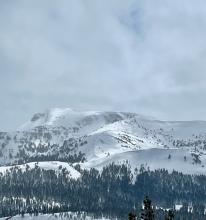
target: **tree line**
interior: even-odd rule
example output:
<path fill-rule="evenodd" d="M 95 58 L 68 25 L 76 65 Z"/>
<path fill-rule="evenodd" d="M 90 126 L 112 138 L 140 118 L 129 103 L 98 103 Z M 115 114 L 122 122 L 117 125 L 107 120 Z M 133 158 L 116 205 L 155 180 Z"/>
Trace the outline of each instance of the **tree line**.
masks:
<path fill-rule="evenodd" d="M 18 213 L 49 213 L 67 211 L 84 211 L 89 213 L 93 213 L 98 216 L 106 216 L 111 217 L 126 218 L 132 207 L 136 207 L 138 213 L 140 213 L 142 205 L 145 195 L 149 195 L 155 208 L 154 212 L 157 219 L 164 219 L 166 214 L 166 208 L 174 207 L 175 204 L 182 204 L 183 206 L 179 211 L 175 211 L 175 219 L 200 220 L 206 217 L 204 213 L 206 201 L 206 176 L 202 175 L 187 175 L 174 171 L 171 173 L 163 169 L 152 171 L 143 167 L 133 173 L 128 165 L 119 165 L 112 164 L 103 168 L 101 172 L 95 169 L 85 170 L 81 170 L 79 166 L 75 166 L 81 173 L 81 178 L 75 179 L 71 178 L 68 171 L 64 168 L 59 167 L 59 171 L 49 170 L 43 170 L 37 165 L 32 170 L 28 166 L 24 172 L 16 166 L 4 174 L 0 174 L 0 217 L 11 215 Z"/>

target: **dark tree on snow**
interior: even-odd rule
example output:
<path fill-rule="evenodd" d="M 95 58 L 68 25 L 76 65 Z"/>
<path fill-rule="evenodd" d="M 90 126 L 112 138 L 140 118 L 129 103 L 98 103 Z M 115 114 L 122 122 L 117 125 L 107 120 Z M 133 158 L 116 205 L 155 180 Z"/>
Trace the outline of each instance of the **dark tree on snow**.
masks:
<path fill-rule="evenodd" d="M 130 212 L 128 216 L 128 220 L 135 220 L 136 218 L 136 214 L 135 214 L 132 212 Z"/>
<path fill-rule="evenodd" d="M 169 210 L 167 215 L 165 219 L 166 220 L 173 220 L 175 216 L 173 211 L 171 210 Z"/>
<path fill-rule="evenodd" d="M 146 196 L 143 202 L 144 204 L 144 208 L 142 210 L 141 216 L 141 220 L 154 220 L 154 211 L 152 207 L 152 203 L 148 196 Z"/>

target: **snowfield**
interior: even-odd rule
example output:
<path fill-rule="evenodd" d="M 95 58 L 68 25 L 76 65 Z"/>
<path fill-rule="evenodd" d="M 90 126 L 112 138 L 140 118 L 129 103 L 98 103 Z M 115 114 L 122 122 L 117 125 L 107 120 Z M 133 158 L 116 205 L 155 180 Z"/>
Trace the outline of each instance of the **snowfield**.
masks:
<path fill-rule="evenodd" d="M 71 177 L 78 178 L 79 174 L 71 165 L 79 164 L 83 168 L 89 169 L 93 167 L 99 169 L 113 162 L 118 164 L 125 163 L 129 164 L 133 169 L 138 168 L 142 165 L 151 169 L 165 168 L 170 171 L 175 170 L 185 173 L 196 174 L 206 174 L 206 121 L 161 121 L 153 118 L 132 113 L 112 112 L 104 112 L 86 111 L 88 112 L 75 111 L 69 108 L 63 109 L 55 108 L 42 113 L 37 113 L 27 122 L 16 131 L 12 132 L 0 132 L 0 163 L 2 172 L 7 169 L 6 164 L 13 164 L 23 158 L 34 158 L 38 156 L 49 157 L 53 155 L 57 158 L 66 158 L 70 155 L 78 155 L 80 152 L 84 154 L 85 160 L 71 161 L 70 164 L 61 162 L 52 162 L 52 158 L 47 160 L 51 162 L 38 162 L 41 169 L 51 169 L 58 170 L 59 166 L 65 167 L 71 173 Z M 25 169 L 25 165 L 20 165 L 20 169 Z M 35 163 L 29 163 L 29 166 L 34 167 Z"/>

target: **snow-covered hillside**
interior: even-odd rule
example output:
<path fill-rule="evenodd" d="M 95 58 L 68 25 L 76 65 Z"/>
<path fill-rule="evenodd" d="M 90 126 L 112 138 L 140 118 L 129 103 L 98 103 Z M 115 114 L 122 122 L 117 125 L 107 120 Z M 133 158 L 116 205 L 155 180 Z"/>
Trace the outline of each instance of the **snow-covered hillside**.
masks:
<path fill-rule="evenodd" d="M 2 166 L 5 165 L 19 164 L 38 161 L 58 161 L 67 162 L 71 164 L 80 164 L 82 168 L 89 168 L 94 167 L 100 169 L 104 166 L 112 162 L 119 163 L 129 163 L 134 168 L 143 165 L 151 169 L 164 168 L 170 170 L 174 169 L 186 173 L 202 173 L 206 174 L 206 122 L 202 121 L 175 122 L 163 121 L 148 117 L 132 113 L 110 112 L 98 112 L 90 111 L 88 112 L 74 111 L 70 109 L 56 109 L 49 110 L 44 113 L 37 113 L 27 122 L 23 125 L 15 132 L 0 132 L 0 162 Z M 54 169 L 51 162 L 51 169 Z"/>

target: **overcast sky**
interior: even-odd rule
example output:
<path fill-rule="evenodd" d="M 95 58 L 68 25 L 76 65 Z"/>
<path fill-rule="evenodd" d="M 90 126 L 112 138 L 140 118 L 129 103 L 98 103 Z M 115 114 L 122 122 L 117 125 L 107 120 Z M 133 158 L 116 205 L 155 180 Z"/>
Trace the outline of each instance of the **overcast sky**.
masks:
<path fill-rule="evenodd" d="M 190 120 L 199 119 L 206 120 L 206 4 L 205 0 L 87 0 L 0 0 L 0 115 L 0 130 L 15 129 L 29 119 L 33 113 L 40 112 L 53 107 L 69 107 L 74 109 L 91 110 L 105 110 L 128 111 L 144 114 L 167 120 Z"/>

